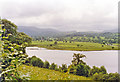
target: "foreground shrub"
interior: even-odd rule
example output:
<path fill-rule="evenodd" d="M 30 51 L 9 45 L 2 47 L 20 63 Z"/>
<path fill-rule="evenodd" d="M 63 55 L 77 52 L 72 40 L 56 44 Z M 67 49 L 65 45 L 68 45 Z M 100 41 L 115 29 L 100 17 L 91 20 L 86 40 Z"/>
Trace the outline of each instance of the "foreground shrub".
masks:
<path fill-rule="evenodd" d="M 30 63 L 30 64 L 34 66 L 43 67 L 44 64 L 42 60 L 34 56 L 34 57 L 31 58 Z"/>
<path fill-rule="evenodd" d="M 57 65 L 53 63 L 50 65 L 50 69 L 55 70 L 56 67 L 57 69 Z"/>
<path fill-rule="evenodd" d="M 60 72 L 67 72 L 68 70 L 67 65 L 66 64 L 62 64 L 62 68 L 60 65 L 59 68 Z"/>
<path fill-rule="evenodd" d="M 74 65 L 70 65 L 68 68 L 69 73 L 74 74 L 75 74 L 75 66 Z"/>
<path fill-rule="evenodd" d="M 79 65 L 75 66 L 75 74 L 80 76 L 84 76 L 88 77 L 89 76 L 90 68 L 88 65 L 82 64 L 77 64 Z"/>
<path fill-rule="evenodd" d="M 100 79 L 102 76 L 102 74 L 98 74 L 97 71 L 93 76 L 93 80 L 100 80 Z"/>
<path fill-rule="evenodd" d="M 98 73 L 104 74 L 108 73 L 107 72 L 104 66 L 102 66 L 99 68 L 95 66 L 93 66 L 93 67 L 90 71 L 90 75 L 92 76 L 96 73 L 97 73 L 100 74 Z"/>
<path fill-rule="evenodd" d="M 119 81 L 120 79 L 120 74 L 116 73 L 105 74 L 99 73 L 101 74 L 95 73 L 93 76 L 93 80 L 97 80 L 106 81 L 110 80 L 108 81 L 112 80 L 111 81 L 113 80 L 114 81 Z"/>
<path fill-rule="evenodd" d="M 104 66 L 101 66 L 99 71 L 101 72 L 99 73 L 106 74 L 107 72 Z"/>
<path fill-rule="evenodd" d="M 44 68 L 50 69 L 49 68 L 50 64 L 48 63 L 50 62 L 46 61 L 44 63 Z"/>

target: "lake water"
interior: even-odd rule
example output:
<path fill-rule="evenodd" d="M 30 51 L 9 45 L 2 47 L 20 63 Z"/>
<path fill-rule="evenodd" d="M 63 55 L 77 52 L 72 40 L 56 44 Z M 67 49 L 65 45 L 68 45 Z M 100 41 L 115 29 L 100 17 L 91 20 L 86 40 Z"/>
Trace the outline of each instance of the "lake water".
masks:
<path fill-rule="evenodd" d="M 90 67 L 94 66 L 94 65 L 99 67 L 103 65 L 107 70 L 108 73 L 112 72 L 113 73 L 118 72 L 118 51 L 116 50 L 112 50 L 96 51 L 76 51 L 60 50 L 49 50 L 44 48 L 40 48 L 37 50 L 33 49 L 35 50 L 30 50 L 29 46 L 28 48 L 27 46 L 26 51 L 27 55 L 30 57 L 34 56 L 38 57 L 44 61 L 46 60 L 50 62 L 50 63 L 54 63 L 53 62 L 57 64 L 58 65 L 60 65 L 65 64 L 70 65 L 73 57 L 74 52 L 75 53 L 81 53 L 86 55 L 86 58 L 83 58 L 83 62 L 84 60 Z"/>

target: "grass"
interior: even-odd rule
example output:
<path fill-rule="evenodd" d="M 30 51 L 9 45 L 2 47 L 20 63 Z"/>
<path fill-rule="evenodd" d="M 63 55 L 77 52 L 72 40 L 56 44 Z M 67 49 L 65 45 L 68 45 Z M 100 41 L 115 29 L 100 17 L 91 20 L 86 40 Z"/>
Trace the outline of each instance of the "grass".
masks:
<path fill-rule="evenodd" d="M 102 48 L 102 44 L 98 43 L 86 42 L 76 42 L 68 43 L 70 42 L 64 43 L 62 41 L 58 41 L 57 44 L 54 44 L 54 40 L 53 42 L 49 41 L 43 41 L 45 42 L 37 41 L 32 41 L 32 44 L 29 46 L 34 46 L 41 47 L 49 49 L 65 50 L 69 50 L 82 51 L 89 51 L 104 50 L 118 50 L 118 45 L 116 44 L 112 46 L 110 45 L 103 45 L 103 46 Z M 52 46 L 49 45 L 53 44 L 52 45 Z M 77 46 L 78 45 L 80 46 Z M 115 48 L 112 48 L 113 47 Z"/>
<path fill-rule="evenodd" d="M 58 71 L 42 68 L 36 67 L 24 65 L 23 65 L 18 68 L 18 69 L 21 76 L 29 76 L 29 79 L 32 80 L 93 80 L 91 78 L 80 76 L 75 75 L 71 74 L 63 73 Z"/>

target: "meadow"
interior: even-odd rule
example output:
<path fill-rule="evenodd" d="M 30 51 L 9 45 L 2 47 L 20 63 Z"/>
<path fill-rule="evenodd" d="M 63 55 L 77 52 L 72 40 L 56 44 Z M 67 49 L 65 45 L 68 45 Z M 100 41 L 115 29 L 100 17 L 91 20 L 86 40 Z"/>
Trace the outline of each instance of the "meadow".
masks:
<path fill-rule="evenodd" d="M 90 78 L 82 76 L 72 75 L 74 74 L 63 73 L 58 71 L 42 68 L 32 66 L 22 65 L 18 68 L 18 70 L 20 74 L 20 76 L 29 77 L 29 80 L 92 80 L 92 78 Z"/>
<path fill-rule="evenodd" d="M 57 41 L 58 42 L 54 41 L 32 41 L 31 45 L 29 46 L 34 46 L 41 47 L 49 49 L 64 50 L 68 50 L 83 51 L 89 51 L 104 50 L 118 50 L 118 44 L 109 45 L 97 43 L 89 42 L 71 42 L 67 41 L 69 42 Z"/>

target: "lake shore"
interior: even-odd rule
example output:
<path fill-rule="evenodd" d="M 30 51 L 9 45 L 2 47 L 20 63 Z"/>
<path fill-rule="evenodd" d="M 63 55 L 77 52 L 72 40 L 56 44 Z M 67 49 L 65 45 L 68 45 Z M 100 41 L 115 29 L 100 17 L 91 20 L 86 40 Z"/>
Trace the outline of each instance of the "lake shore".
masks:
<path fill-rule="evenodd" d="M 31 49 L 26 50 L 27 55 L 30 57 L 35 56 L 43 60 L 44 61 L 46 60 L 50 62 L 50 63 L 54 63 L 53 62 L 57 64 L 58 65 L 66 64 L 69 65 L 71 64 L 71 61 L 73 57 L 74 52 L 75 53 L 80 53 L 86 55 L 86 56 L 87 57 L 82 60 L 85 61 L 88 65 L 92 66 L 91 67 L 95 65 L 95 66 L 99 66 L 98 67 L 103 65 L 104 66 L 106 67 L 109 73 L 112 72 L 118 72 L 115 70 L 119 70 L 117 69 L 118 67 L 118 51 L 116 50 L 112 50 L 96 51 L 78 51 L 62 50 L 52 50 L 43 48 L 39 48 L 39 51 L 38 49 L 36 50 L 29 50 Z M 106 60 L 107 57 L 107 62 Z"/>
<path fill-rule="evenodd" d="M 79 51 L 95 51 L 110 50 L 120 50 L 118 45 L 103 45 L 99 43 L 85 42 L 80 42 L 68 43 L 64 43 L 59 41 L 59 42 L 56 43 L 58 44 L 54 44 L 54 42 L 48 42 L 50 41 L 43 42 L 37 41 L 33 41 L 31 45 L 28 47 L 40 47 L 53 50 L 64 50 Z"/>
<path fill-rule="evenodd" d="M 50 47 L 38 46 L 28 46 L 30 47 L 34 47 L 43 48 L 51 50 L 62 50 L 75 51 L 98 51 L 111 50 L 120 50 L 120 49 L 85 49 L 81 50 L 77 49 L 71 49 L 63 48 L 65 49 L 59 48 L 54 48 Z M 31 50 L 32 50 L 32 49 L 31 48 Z M 33 50 L 34 50 L 34 49 L 33 48 Z"/>
<path fill-rule="evenodd" d="M 39 49 L 29 49 L 32 50 L 37 50 L 41 49 L 42 48 L 42 49 L 53 50 L 59 50 L 72 51 L 108 51 L 106 50 L 75 50 L 63 49 L 56 49 L 50 48 L 42 47 L 38 47 Z M 117 49 L 116 50 L 114 49 L 115 50 L 110 49 L 111 51 L 116 51 Z M 33 45 L 33 47 L 34 47 L 34 46 Z M 35 47 L 36 47 L 36 46 L 35 45 Z M 109 50 L 109 49 L 108 49 L 108 50 Z"/>

